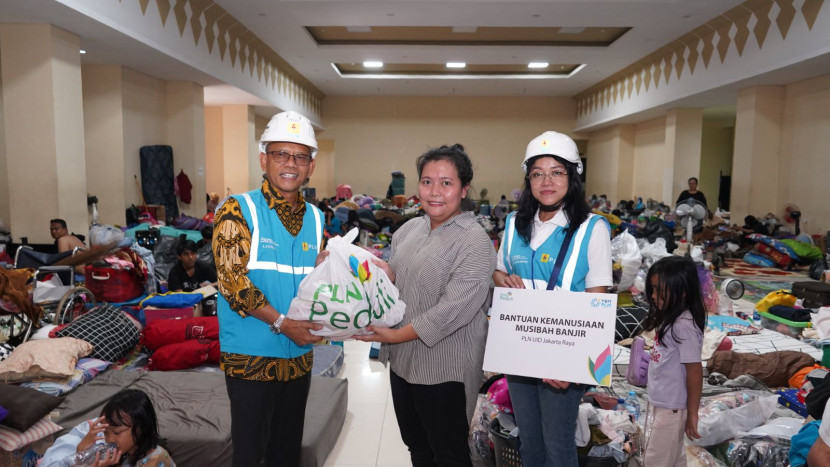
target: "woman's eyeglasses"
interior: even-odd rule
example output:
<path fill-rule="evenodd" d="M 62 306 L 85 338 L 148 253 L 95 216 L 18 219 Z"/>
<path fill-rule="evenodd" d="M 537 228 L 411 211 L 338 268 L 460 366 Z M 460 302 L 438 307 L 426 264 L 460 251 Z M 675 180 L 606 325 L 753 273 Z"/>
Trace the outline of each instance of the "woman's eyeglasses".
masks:
<path fill-rule="evenodd" d="M 284 163 L 288 161 L 289 157 L 293 157 L 295 162 L 299 166 L 308 166 L 312 159 L 311 155 L 302 153 L 296 153 L 292 154 L 284 151 L 270 151 L 266 153 L 276 162 L 280 163 Z"/>
<path fill-rule="evenodd" d="M 559 169 L 546 173 L 539 171 L 535 171 L 531 172 L 528 176 L 529 180 L 533 183 L 541 183 L 545 178 L 549 178 L 552 182 L 560 182 L 565 180 L 568 176 L 568 172 L 564 170 Z"/>

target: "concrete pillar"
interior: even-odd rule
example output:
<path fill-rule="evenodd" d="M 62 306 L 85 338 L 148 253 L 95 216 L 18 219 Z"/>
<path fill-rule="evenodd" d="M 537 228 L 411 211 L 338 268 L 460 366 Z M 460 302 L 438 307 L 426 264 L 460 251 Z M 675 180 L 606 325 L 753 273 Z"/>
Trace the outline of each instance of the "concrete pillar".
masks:
<path fill-rule="evenodd" d="M 205 135 L 204 92 L 202 86 L 189 82 L 167 82 L 167 108 L 168 140 L 173 149 L 174 161 L 174 176 L 178 176 L 182 170 L 188 177 L 192 185 L 191 194 L 191 204 L 185 204 L 179 200 L 180 213 L 199 218 L 203 217 L 206 212 L 205 146 L 206 142 Z"/>
<path fill-rule="evenodd" d="M 621 200 L 627 200 L 633 197 L 635 130 L 634 125 L 618 125 L 599 132 L 591 138 L 586 154 L 588 169 L 586 173 L 586 193 L 591 194 L 606 194 L 611 202 L 615 204 Z"/>
<path fill-rule="evenodd" d="M 735 146 L 733 160 L 731 196 L 731 209 L 733 223 L 741 223 L 747 214 L 762 216 L 769 212 L 778 213 L 778 200 L 780 152 L 785 94 L 784 86 L 763 86 L 739 90 L 738 98 L 735 131 Z"/>
<path fill-rule="evenodd" d="M 681 192 L 688 188 L 688 178 L 693 177 L 699 177 L 701 163 L 702 125 L 703 111 L 699 108 L 680 108 L 667 111 L 665 146 L 666 144 L 667 155 L 671 160 L 669 166 L 672 173 L 669 186 L 664 185 L 664 199 L 672 205 Z"/>
<path fill-rule="evenodd" d="M 0 29 L 0 50 L 3 111 L 9 207 L 9 223 L 15 237 L 27 236 L 32 243 L 52 243 L 48 228 L 50 218 L 60 217 L 66 220 L 70 231 L 87 235 L 89 222 L 86 200 L 86 174 L 80 54 L 80 39 L 73 34 L 50 25 L 28 24 L 1 24 Z"/>
<path fill-rule="evenodd" d="M 86 153 L 86 175 L 88 192 L 98 197 L 99 222 L 103 224 L 125 225 L 125 209 L 127 205 L 126 190 L 135 191 L 135 184 L 124 186 L 124 179 L 121 175 L 125 170 L 124 137 L 124 120 L 122 98 L 122 68 L 117 65 L 83 65 L 82 70 L 83 84 L 84 130 Z"/>

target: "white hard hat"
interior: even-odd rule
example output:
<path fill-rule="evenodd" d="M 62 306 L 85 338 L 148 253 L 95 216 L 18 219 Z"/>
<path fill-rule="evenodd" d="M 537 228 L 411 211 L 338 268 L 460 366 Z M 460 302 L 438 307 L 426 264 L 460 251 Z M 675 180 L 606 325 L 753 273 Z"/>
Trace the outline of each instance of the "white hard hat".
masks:
<path fill-rule="evenodd" d="M 577 164 L 577 173 L 582 175 L 583 169 L 583 164 L 576 145 L 574 141 L 566 135 L 553 131 L 546 131 L 532 140 L 528 145 L 526 150 L 526 154 L 521 165 L 523 171 L 527 171 L 526 163 L 531 158 L 542 155 L 549 155 L 558 156 L 570 162 Z"/>
<path fill-rule="evenodd" d="M 273 116 L 263 132 L 260 139 L 260 152 L 266 152 L 267 144 L 273 142 L 285 142 L 301 144 L 310 148 L 312 159 L 315 158 L 317 151 L 317 144 L 314 130 L 309 120 L 299 113 L 292 111 L 288 111 L 279 113 Z"/>

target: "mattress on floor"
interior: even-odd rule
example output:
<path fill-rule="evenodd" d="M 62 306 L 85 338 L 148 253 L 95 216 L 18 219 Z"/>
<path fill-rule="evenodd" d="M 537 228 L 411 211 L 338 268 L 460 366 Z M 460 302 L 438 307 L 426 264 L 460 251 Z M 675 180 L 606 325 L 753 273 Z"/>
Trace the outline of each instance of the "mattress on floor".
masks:
<path fill-rule="evenodd" d="M 106 401 L 122 388 L 136 388 L 145 391 L 153 401 L 157 414 L 161 436 L 167 439 L 169 450 L 178 466 L 231 466 L 232 446 L 230 432 L 231 419 L 224 374 L 215 372 L 140 372 L 120 370 L 108 370 L 66 397 L 58 409 L 60 416 L 55 422 L 64 428 L 58 435 L 64 434 L 80 423 L 98 416 Z M 345 420 L 348 394 L 348 383 L 345 379 L 313 376 L 307 406 L 301 460 L 302 467 L 321 467 L 337 440 Z"/>
<path fill-rule="evenodd" d="M 337 376 L 342 368 L 344 360 L 344 351 L 342 346 L 336 345 L 315 345 L 313 350 L 314 354 L 313 359 L 312 376 L 319 376 L 333 377 Z"/>

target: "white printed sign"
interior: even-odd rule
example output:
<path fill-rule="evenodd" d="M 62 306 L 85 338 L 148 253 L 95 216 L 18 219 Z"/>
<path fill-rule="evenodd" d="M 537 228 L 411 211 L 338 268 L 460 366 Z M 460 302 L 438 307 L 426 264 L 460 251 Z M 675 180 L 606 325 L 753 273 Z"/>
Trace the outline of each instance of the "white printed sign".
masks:
<path fill-rule="evenodd" d="M 613 294 L 502 288 L 497 287 L 494 291 L 483 369 L 487 371 L 541 378 L 547 378 L 593 385 L 609 386 L 611 382 L 612 353 L 614 342 L 617 296 Z"/>

